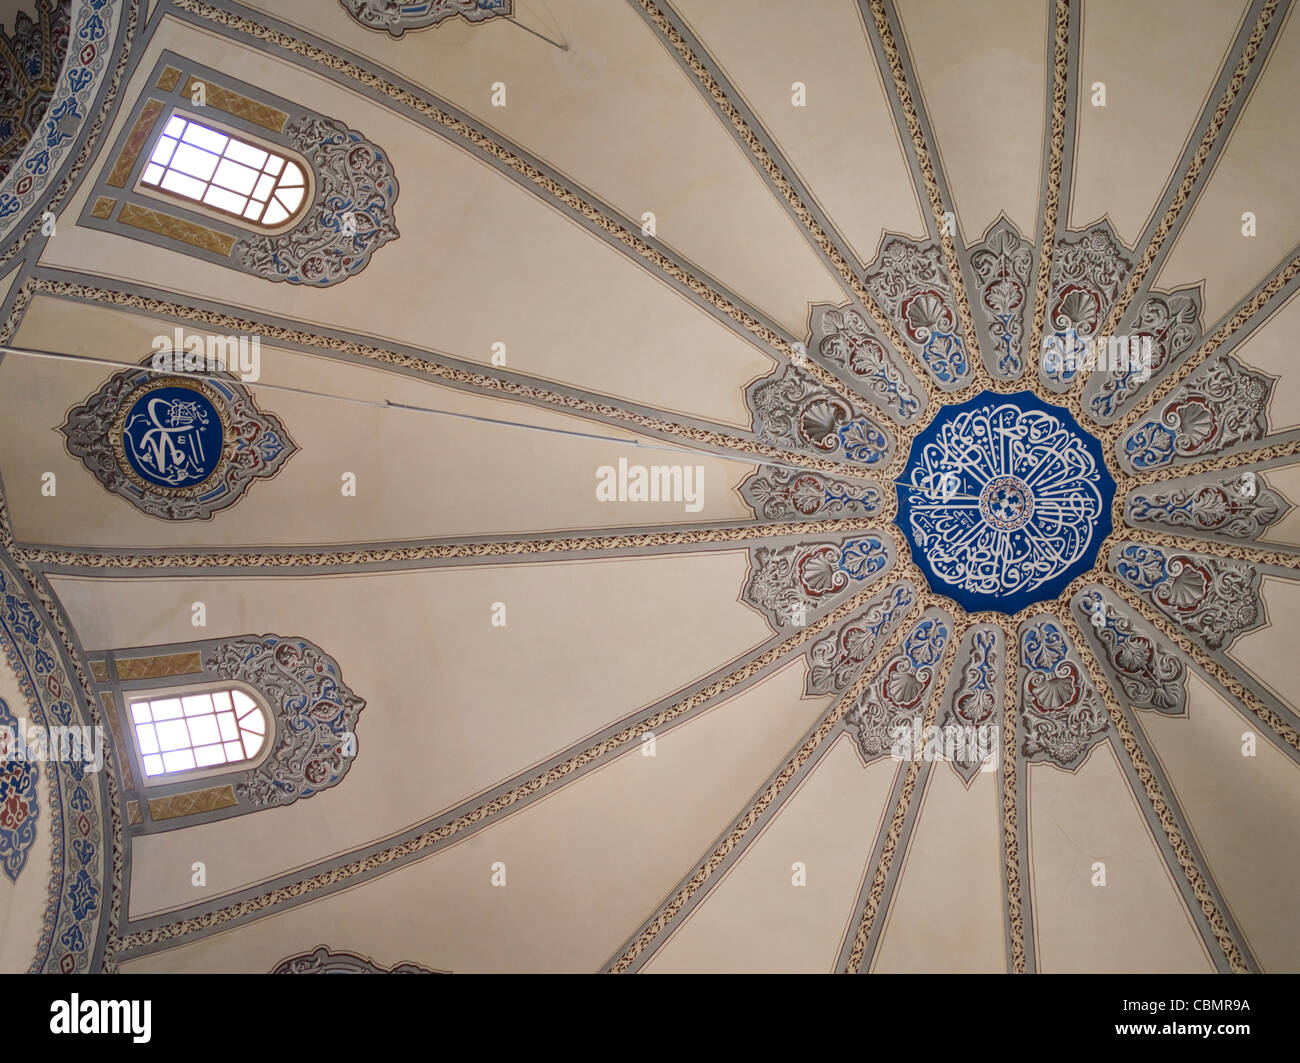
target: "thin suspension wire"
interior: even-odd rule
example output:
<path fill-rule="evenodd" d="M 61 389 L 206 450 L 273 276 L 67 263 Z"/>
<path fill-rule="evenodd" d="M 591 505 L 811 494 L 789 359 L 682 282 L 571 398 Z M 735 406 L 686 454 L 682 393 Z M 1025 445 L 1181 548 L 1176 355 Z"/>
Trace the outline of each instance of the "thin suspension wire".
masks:
<path fill-rule="evenodd" d="M 514 25 L 564 52 L 569 51 L 569 44 L 566 42 L 562 44 L 518 21 L 515 18 L 505 19 L 506 22 Z"/>
<path fill-rule="evenodd" d="M 700 454 L 723 460 L 783 469 L 794 472 L 807 472 L 803 466 L 776 461 L 758 455 L 747 457 L 696 447 L 643 442 L 636 439 L 551 427 L 388 400 L 375 400 L 335 394 L 281 384 L 239 380 L 240 385 L 317 398 L 335 400 L 369 407 L 443 416 L 505 427 L 510 427 L 636 447 L 643 450 L 654 450 L 694 456 Z M 220 383 L 231 383 L 231 377 L 212 373 L 156 369 L 150 364 L 133 364 L 78 354 L 54 352 L 0 345 L 0 354 L 12 354 L 26 357 L 106 366 L 115 369 L 137 370 L 164 376 L 178 376 Z"/>

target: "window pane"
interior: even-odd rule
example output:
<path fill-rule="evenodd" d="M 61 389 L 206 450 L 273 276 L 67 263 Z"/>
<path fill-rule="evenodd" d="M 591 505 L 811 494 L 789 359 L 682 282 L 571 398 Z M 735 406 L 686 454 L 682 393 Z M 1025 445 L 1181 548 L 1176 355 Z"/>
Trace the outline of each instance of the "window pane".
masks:
<path fill-rule="evenodd" d="M 183 133 L 187 123 L 185 119 L 179 116 L 173 116 L 169 121 L 164 131 L 168 135 L 172 137 L 179 138 Z"/>
<path fill-rule="evenodd" d="M 182 714 L 181 701 L 177 698 L 154 700 L 151 705 L 154 720 L 163 720 L 179 718 Z"/>
<path fill-rule="evenodd" d="M 165 752 L 184 748 L 190 745 L 189 734 L 183 720 L 173 720 L 155 725 L 157 732 L 160 749 Z"/>
<path fill-rule="evenodd" d="M 212 206 L 238 214 L 242 212 L 247 201 L 246 197 L 211 184 L 204 196 L 204 202 Z"/>
<path fill-rule="evenodd" d="M 243 690 L 228 689 L 179 694 L 154 700 L 143 699 L 128 702 L 137 748 L 147 776 L 165 775 L 245 762 L 256 757 L 266 744 L 269 725 L 265 710 Z"/>
<path fill-rule="evenodd" d="M 168 170 L 160 182 L 163 188 L 194 200 L 201 200 L 206 187 L 204 182 L 186 176 L 174 170 Z"/>
<path fill-rule="evenodd" d="M 141 179 L 144 183 L 157 185 L 165 171 L 162 166 L 155 164 L 149 164 L 142 175 Z"/>
<path fill-rule="evenodd" d="M 219 742 L 221 740 L 216 717 L 208 714 L 208 716 L 195 717 L 188 720 L 189 733 L 192 744 L 196 746 L 205 745 Z"/>
<path fill-rule="evenodd" d="M 184 142 L 196 145 L 218 155 L 222 153 L 225 148 L 229 138 L 222 134 L 191 121 L 188 125 L 182 138 Z"/>
<path fill-rule="evenodd" d="M 137 724 L 136 733 L 141 754 L 153 754 L 159 751 L 154 725 L 147 724 Z"/>
<path fill-rule="evenodd" d="M 260 170 L 268 159 L 268 153 L 254 146 L 232 138 L 229 142 L 226 149 L 226 157 Z"/>
<path fill-rule="evenodd" d="M 212 181 L 224 187 L 244 195 L 251 192 L 258 179 L 258 172 L 225 158 L 218 166 Z"/>
<path fill-rule="evenodd" d="M 295 164 L 290 162 L 286 164 L 283 174 L 279 182 L 280 187 L 295 187 L 304 185 L 304 178 L 301 169 Z"/>
<path fill-rule="evenodd" d="M 163 761 L 166 772 L 180 771 L 192 769 L 196 766 L 193 751 L 187 749 L 163 753 Z"/>
<path fill-rule="evenodd" d="M 205 181 L 212 177 L 218 162 L 218 156 L 183 143 L 177 149 L 171 160 L 171 168 Z"/>
<path fill-rule="evenodd" d="M 159 141 L 150 157 L 151 161 L 164 166 L 168 164 L 177 145 L 177 140 L 163 136 Z"/>
<path fill-rule="evenodd" d="M 266 200 L 274 186 L 274 178 L 267 174 L 263 174 L 259 179 L 252 194 L 253 198 L 262 201 Z"/>
<path fill-rule="evenodd" d="M 210 714 L 213 710 L 210 694 L 204 693 L 203 694 L 186 696 L 181 699 L 183 704 L 184 712 L 187 717 L 203 714 Z"/>
<path fill-rule="evenodd" d="M 264 208 L 264 204 L 254 200 L 249 205 L 244 212 L 244 218 L 255 221 L 259 220 Z"/>
<path fill-rule="evenodd" d="M 239 733 L 235 718 L 233 713 L 223 712 L 217 716 L 221 737 L 224 741 L 228 741 L 236 739 Z"/>
<path fill-rule="evenodd" d="M 271 155 L 267 163 L 264 168 L 266 173 L 274 177 L 279 174 L 282 167 L 284 166 L 285 160 L 279 156 Z"/>
<path fill-rule="evenodd" d="M 263 217 L 263 224 L 269 226 L 273 226 L 282 222 L 289 217 L 289 213 L 284 208 L 278 201 L 273 200 L 268 206 Z"/>
<path fill-rule="evenodd" d="M 291 214 L 296 211 L 302 201 L 304 190 L 300 188 L 290 188 L 288 189 L 280 188 L 276 190 L 275 199 L 281 202 L 287 211 Z"/>

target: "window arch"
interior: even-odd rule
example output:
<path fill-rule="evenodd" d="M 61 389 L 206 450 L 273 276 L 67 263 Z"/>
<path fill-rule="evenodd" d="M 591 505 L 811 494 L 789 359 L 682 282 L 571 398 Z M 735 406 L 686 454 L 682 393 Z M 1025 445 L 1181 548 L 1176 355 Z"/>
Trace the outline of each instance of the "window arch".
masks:
<path fill-rule="evenodd" d="M 138 180 L 144 190 L 162 193 L 237 220 L 247 227 L 275 232 L 299 222 L 309 205 L 310 167 L 287 151 L 257 142 L 177 109 L 173 112 L 156 141 Z"/>
<path fill-rule="evenodd" d="M 262 761 L 269 749 L 273 718 L 264 705 L 243 688 L 231 685 L 211 686 L 144 692 L 128 700 L 128 711 L 136 747 L 146 783 L 168 781 L 179 775 L 210 774 Z"/>

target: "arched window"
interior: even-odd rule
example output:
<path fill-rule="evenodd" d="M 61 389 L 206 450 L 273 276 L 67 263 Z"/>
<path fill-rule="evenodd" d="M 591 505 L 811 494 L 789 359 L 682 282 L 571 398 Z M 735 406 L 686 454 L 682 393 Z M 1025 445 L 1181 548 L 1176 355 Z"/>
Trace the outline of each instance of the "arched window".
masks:
<path fill-rule="evenodd" d="M 269 716 L 265 709 L 244 690 L 236 687 L 160 692 L 129 700 L 129 711 L 141 764 L 146 778 L 152 780 L 181 773 L 204 772 L 258 760 L 268 741 Z"/>
<path fill-rule="evenodd" d="M 285 156 L 178 111 L 171 115 L 140 176 L 140 185 L 198 204 L 257 228 L 277 230 L 298 219 L 307 205 L 307 177 L 303 166 Z"/>
<path fill-rule="evenodd" d="M 136 100 L 120 130 L 109 160 L 98 169 L 77 224 L 146 242 L 271 281 L 322 287 L 338 283 L 363 270 L 376 250 L 399 236 L 394 211 L 399 185 L 387 152 L 345 123 L 168 52 L 157 61 L 149 86 Z"/>

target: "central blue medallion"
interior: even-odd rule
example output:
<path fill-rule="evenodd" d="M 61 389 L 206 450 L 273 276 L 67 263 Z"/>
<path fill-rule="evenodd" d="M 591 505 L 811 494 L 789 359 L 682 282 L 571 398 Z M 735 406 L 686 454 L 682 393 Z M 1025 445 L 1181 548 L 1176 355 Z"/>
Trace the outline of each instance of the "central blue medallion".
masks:
<path fill-rule="evenodd" d="M 220 416 L 211 399 L 197 388 L 178 383 L 143 390 L 126 415 L 123 425 L 123 450 L 132 470 L 151 485 L 174 488 L 203 484 L 217 468 L 223 453 L 223 428 Z"/>
<path fill-rule="evenodd" d="M 913 558 L 935 591 L 953 598 L 969 612 L 989 610 L 1012 614 L 1036 602 L 1056 598 L 1075 577 L 1093 566 L 1102 543 L 1111 530 L 1111 505 L 1116 485 L 1105 466 L 1100 445 L 1063 407 L 1047 405 L 1029 391 L 1004 396 L 986 391 L 966 403 L 941 408 L 932 423 L 915 438 L 900 484 L 897 522 L 909 542 Z"/>

